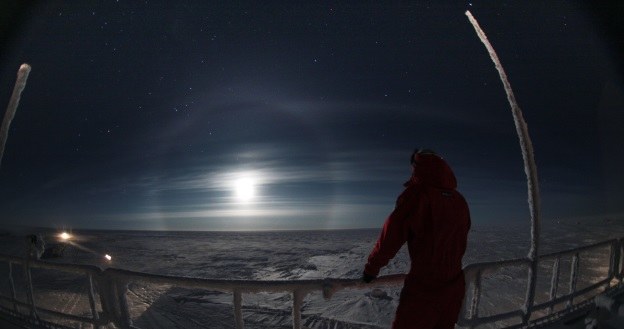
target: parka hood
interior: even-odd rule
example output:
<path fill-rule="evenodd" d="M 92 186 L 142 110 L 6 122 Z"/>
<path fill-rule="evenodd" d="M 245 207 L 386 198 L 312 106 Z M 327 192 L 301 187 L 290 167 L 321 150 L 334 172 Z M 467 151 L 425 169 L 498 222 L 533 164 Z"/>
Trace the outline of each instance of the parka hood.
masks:
<path fill-rule="evenodd" d="M 421 184 L 444 189 L 451 189 L 453 190 L 457 188 L 457 183 L 456 178 L 452 170 L 445 160 L 434 154 L 417 154 L 413 165 L 412 178 L 404 185 Z"/>

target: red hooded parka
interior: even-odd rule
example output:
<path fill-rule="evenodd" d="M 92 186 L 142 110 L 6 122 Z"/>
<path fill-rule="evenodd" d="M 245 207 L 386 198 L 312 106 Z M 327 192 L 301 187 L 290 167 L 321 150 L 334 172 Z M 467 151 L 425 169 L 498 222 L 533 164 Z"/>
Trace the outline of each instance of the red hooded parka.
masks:
<path fill-rule="evenodd" d="M 364 272 L 371 276 L 377 276 L 381 267 L 385 266 L 406 241 L 412 264 L 404 284 L 392 329 L 413 328 L 421 329 L 432 328 L 454 328 L 463 301 L 465 290 L 465 283 L 462 268 L 462 258 L 466 249 L 467 237 L 471 223 L 468 206 L 462 195 L 456 190 L 457 182 L 452 170 L 442 158 L 434 154 L 416 154 L 411 179 L 405 183 L 405 189 L 396 202 L 396 207 L 386 220 L 379 238 L 368 259 Z"/>

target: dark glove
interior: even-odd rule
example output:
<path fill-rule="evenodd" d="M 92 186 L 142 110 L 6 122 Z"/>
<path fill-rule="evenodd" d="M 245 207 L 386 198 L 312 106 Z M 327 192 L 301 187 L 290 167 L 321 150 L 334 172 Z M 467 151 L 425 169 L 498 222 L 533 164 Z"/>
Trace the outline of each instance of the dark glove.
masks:
<path fill-rule="evenodd" d="M 372 282 L 372 281 L 377 277 L 372 275 L 365 273 L 367 272 L 363 272 L 362 279 L 363 282 L 368 283 Z"/>

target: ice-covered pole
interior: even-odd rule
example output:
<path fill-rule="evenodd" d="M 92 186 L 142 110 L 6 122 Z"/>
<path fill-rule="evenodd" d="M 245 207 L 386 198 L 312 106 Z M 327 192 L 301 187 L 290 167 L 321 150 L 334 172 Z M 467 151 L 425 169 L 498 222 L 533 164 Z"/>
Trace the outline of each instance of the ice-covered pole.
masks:
<path fill-rule="evenodd" d="M 9 102 L 2 124 L 0 131 L 0 167 L 1 165 L 6 142 L 7 141 L 10 124 L 15 115 L 16 110 L 19 104 L 21 94 L 24 89 L 26 85 L 27 79 L 30 72 L 31 68 L 29 64 L 22 64 L 19 69 L 17 74 L 17 78 L 12 95 Z"/>
<path fill-rule="evenodd" d="M 537 267 L 539 243 L 540 219 L 540 203 L 537 170 L 534 158 L 533 146 L 529 135 L 527 126 L 503 67 L 493 47 L 490 43 L 487 37 L 470 11 L 466 11 L 465 13 L 480 39 L 485 46 L 499 74 L 502 83 L 506 92 L 508 101 L 510 105 L 516 129 L 518 135 L 524 163 L 524 169 L 527 177 L 528 197 L 528 204 L 530 212 L 531 224 L 531 243 L 527 258 L 531 260 L 532 264 L 529 270 L 529 281 L 527 292 L 525 310 L 526 317 L 525 322 L 530 316 L 529 308 L 531 308 L 534 298 L 537 273 Z"/>

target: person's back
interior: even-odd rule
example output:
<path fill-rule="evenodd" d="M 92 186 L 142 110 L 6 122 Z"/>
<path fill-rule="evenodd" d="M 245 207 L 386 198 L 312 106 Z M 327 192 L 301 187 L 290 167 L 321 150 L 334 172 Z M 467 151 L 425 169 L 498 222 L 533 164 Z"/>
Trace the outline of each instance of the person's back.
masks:
<path fill-rule="evenodd" d="M 417 216 L 413 216 L 413 221 L 410 226 L 410 237 L 407 242 L 412 262 L 409 276 L 413 277 L 423 287 L 434 288 L 456 278 L 462 272 L 462 258 L 466 250 L 467 236 L 470 226 L 470 217 L 467 203 L 461 194 L 455 190 L 456 186 L 454 175 L 448 166 L 437 162 L 444 161 L 440 158 L 421 157 L 421 163 L 415 169 L 413 174 L 417 177 L 429 177 L 424 179 L 420 178 L 418 182 L 414 182 L 414 192 L 421 195 L 418 199 Z M 423 173 L 419 172 L 419 168 L 428 168 Z M 436 170 L 441 173 L 432 174 L 431 172 Z"/>
<path fill-rule="evenodd" d="M 393 328 L 453 328 L 463 299 L 465 287 L 461 261 L 465 251 L 470 222 L 468 206 L 462 195 L 456 191 L 456 180 L 452 171 L 443 159 L 434 153 L 421 151 L 413 154 L 411 159 L 413 168 L 412 178 L 405 184 L 406 190 L 398 197 L 396 208 L 386 221 L 379 239 L 368 259 L 364 273 L 369 279 L 377 275 L 381 267 L 386 265 L 405 242 L 407 242 L 411 260 L 411 267 L 403 289 Z"/>

